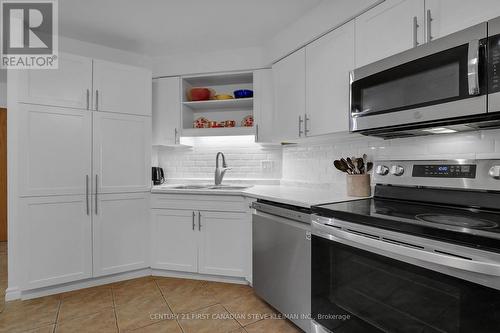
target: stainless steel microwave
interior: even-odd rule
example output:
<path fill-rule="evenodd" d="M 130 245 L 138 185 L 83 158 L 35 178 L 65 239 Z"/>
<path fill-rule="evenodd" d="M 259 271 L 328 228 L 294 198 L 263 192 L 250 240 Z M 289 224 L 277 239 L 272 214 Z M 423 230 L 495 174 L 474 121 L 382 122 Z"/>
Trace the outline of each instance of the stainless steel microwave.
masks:
<path fill-rule="evenodd" d="M 480 24 L 354 70 L 350 78 L 350 131 L 387 138 L 446 133 L 500 127 L 500 18 Z"/>

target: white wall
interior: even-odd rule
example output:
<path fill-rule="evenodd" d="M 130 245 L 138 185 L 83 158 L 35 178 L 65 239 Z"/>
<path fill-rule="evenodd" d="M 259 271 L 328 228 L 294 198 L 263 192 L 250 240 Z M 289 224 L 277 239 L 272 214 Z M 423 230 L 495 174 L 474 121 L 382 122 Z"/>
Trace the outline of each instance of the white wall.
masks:
<path fill-rule="evenodd" d="M 61 52 L 70 53 L 93 58 L 111 61 L 142 67 L 151 68 L 151 59 L 145 55 L 133 53 L 96 44 L 81 41 L 60 36 L 59 39 L 59 51 Z"/>
<path fill-rule="evenodd" d="M 262 48 L 258 47 L 250 47 L 252 48 L 221 50 L 213 52 L 199 53 L 201 52 L 193 53 L 176 54 L 152 58 L 153 77 L 166 76 L 171 76 L 189 74 L 232 71 L 263 68 L 265 65 L 263 58 L 264 53 Z"/>
<path fill-rule="evenodd" d="M 269 64 L 274 62 L 322 35 L 328 31 L 340 25 L 353 18 L 374 5 L 383 2 L 383 0 L 323 0 L 320 4 L 305 14 L 299 19 L 280 32 L 265 44 L 265 55 L 264 62 Z"/>
<path fill-rule="evenodd" d="M 467 159 L 496 158 L 500 159 L 500 130 L 481 131 L 442 135 L 425 136 L 416 138 L 410 138 L 386 140 L 370 137 L 357 137 L 338 142 L 331 139 L 322 142 L 301 144 L 293 147 L 284 147 L 283 152 L 283 183 L 308 186 L 321 186 L 327 188 L 333 186 L 345 186 L 345 175 L 334 168 L 333 161 L 341 157 L 354 156 L 360 156 L 366 152 L 371 160 L 384 159 L 453 159 L 460 158 Z"/>
<path fill-rule="evenodd" d="M 7 71 L 4 69 L 0 69 L 0 107 L 6 107 L 7 105 Z"/>
<path fill-rule="evenodd" d="M 202 179 L 212 182 L 214 177 L 215 163 L 216 154 L 220 151 L 224 153 L 228 166 L 233 168 L 226 172 L 224 180 L 279 180 L 281 177 L 281 172 L 282 150 L 280 146 L 264 146 L 254 143 L 254 136 L 243 136 L 239 137 L 217 137 L 195 138 L 192 139 L 182 138 L 182 143 L 191 144 L 193 148 L 182 150 L 161 150 L 158 155 L 159 166 L 163 167 L 166 174 L 167 181 L 179 181 L 179 179 Z M 263 168 L 262 163 L 271 165 L 270 169 Z"/>

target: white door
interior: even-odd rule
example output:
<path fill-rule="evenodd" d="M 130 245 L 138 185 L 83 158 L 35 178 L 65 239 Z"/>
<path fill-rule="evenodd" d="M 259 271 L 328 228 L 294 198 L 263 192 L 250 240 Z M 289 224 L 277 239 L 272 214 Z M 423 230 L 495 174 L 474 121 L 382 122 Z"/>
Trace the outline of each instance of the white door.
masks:
<path fill-rule="evenodd" d="M 349 128 L 349 72 L 354 69 L 354 23 L 351 21 L 312 43 L 306 47 L 306 91 L 307 111 L 309 118 L 308 125 L 309 135 L 321 135 L 331 133 L 348 132 Z"/>
<path fill-rule="evenodd" d="M 254 107 L 255 129 L 255 142 L 268 143 L 273 142 L 275 129 L 273 121 L 274 108 L 273 89 L 273 75 L 271 69 L 263 69 L 254 71 L 253 79 L 254 97 Z"/>
<path fill-rule="evenodd" d="M 150 206 L 150 193 L 130 193 L 126 194 L 98 194 L 97 199 L 92 195 L 93 237 L 94 253 L 93 258 L 94 276 L 99 276 L 112 274 L 149 267 L 149 240 Z"/>
<path fill-rule="evenodd" d="M 500 16 L 500 1 L 496 0 L 481 0 L 467 1 L 445 0 L 425 0 L 426 12 L 426 28 L 428 20 L 431 19 L 430 24 L 430 29 L 426 33 L 427 38 L 431 37 L 432 40 L 483 22 L 496 17 Z"/>
<path fill-rule="evenodd" d="M 245 277 L 250 266 L 251 250 L 251 222 L 246 213 L 207 212 L 202 211 L 200 221 L 202 227 L 198 226 L 201 232 L 201 236 L 199 248 L 199 273 L 219 275 L 238 277 Z"/>
<path fill-rule="evenodd" d="M 419 44 L 424 43 L 424 0 L 386 0 L 386 1 L 361 15 L 355 19 L 356 29 L 356 67 L 360 67 L 411 48 L 415 46 L 415 41 Z M 414 24 L 414 18 L 416 18 L 417 28 Z"/>
<path fill-rule="evenodd" d="M 20 71 L 20 76 L 19 99 L 20 102 L 44 105 L 88 109 L 91 102 L 92 76 L 92 59 L 84 57 L 67 54 L 59 54 L 59 69 L 41 70 L 37 69 Z"/>
<path fill-rule="evenodd" d="M 93 192 L 104 193 L 135 192 L 141 192 L 148 191 L 151 187 L 151 118 L 147 117 L 104 112 L 93 112 L 93 142 L 94 176 L 92 180 Z"/>
<path fill-rule="evenodd" d="M 152 257 L 151 267 L 157 269 L 162 269 L 186 272 L 198 272 L 198 244 L 199 232 L 197 228 L 197 215 L 192 211 L 180 210 L 152 209 L 151 245 Z"/>
<path fill-rule="evenodd" d="M 20 192 L 21 196 L 42 195 L 85 194 L 90 181 L 86 178 L 91 176 L 91 159 L 92 139 L 91 111 L 25 104 L 20 106 L 20 123 L 23 125 L 19 127 L 19 176 Z"/>
<path fill-rule="evenodd" d="M 141 68 L 110 62 L 99 60 L 94 60 L 93 65 L 93 109 L 101 111 L 105 111 L 130 114 L 145 115 L 151 116 L 151 100 L 152 78 L 151 71 Z"/>
<path fill-rule="evenodd" d="M 162 78 L 153 80 L 153 102 L 152 107 L 153 129 L 153 145 L 166 145 L 179 144 L 180 134 L 181 99 L 180 84 L 180 77 L 171 77 L 169 78 Z"/>
<path fill-rule="evenodd" d="M 305 49 L 300 49 L 272 66 L 274 89 L 274 109 L 275 115 L 274 122 L 275 138 L 279 141 L 283 141 L 295 139 L 304 136 L 303 131 L 303 123 L 299 123 L 299 116 L 303 120 L 306 105 L 305 98 Z"/>
<path fill-rule="evenodd" d="M 87 211 L 87 199 L 85 195 L 75 195 L 73 196 L 57 196 L 24 198 L 20 200 L 19 220 L 22 237 L 20 246 L 25 275 L 22 289 L 33 289 L 92 277 L 92 248 L 91 223 L 90 210 Z"/>

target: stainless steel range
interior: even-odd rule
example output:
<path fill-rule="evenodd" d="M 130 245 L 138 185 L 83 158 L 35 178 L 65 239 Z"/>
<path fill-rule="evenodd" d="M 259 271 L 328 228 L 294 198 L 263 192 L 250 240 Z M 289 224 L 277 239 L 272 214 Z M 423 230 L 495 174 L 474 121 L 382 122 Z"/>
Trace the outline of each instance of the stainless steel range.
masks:
<path fill-rule="evenodd" d="M 500 160 L 454 160 L 450 161 L 376 161 L 374 181 L 376 185 L 374 198 L 312 207 L 312 302 L 313 332 L 436 332 L 459 333 L 500 332 Z"/>

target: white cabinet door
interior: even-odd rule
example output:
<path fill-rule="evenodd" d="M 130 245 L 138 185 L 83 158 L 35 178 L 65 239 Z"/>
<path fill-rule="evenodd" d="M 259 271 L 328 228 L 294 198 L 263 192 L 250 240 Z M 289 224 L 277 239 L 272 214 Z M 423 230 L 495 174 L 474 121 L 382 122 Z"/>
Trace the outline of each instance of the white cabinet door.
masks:
<path fill-rule="evenodd" d="M 149 267 L 149 247 L 150 193 L 129 193 L 127 194 L 98 194 L 97 200 L 92 196 L 93 207 L 92 211 L 93 219 L 93 237 L 94 253 L 93 258 L 94 276 L 99 276 L 112 274 Z"/>
<path fill-rule="evenodd" d="M 193 211 L 179 210 L 152 209 L 152 226 L 151 231 L 152 245 L 151 249 L 152 253 L 152 258 L 151 267 L 157 269 L 162 269 L 186 272 L 198 272 L 198 244 L 199 232 L 197 228 L 197 217 Z"/>
<path fill-rule="evenodd" d="M 210 212 L 202 211 L 200 221 L 202 226 L 198 226 L 201 232 L 201 236 L 199 248 L 199 273 L 239 277 L 245 277 L 249 269 L 251 258 L 251 232 L 252 234 L 251 222 L 247 215 L 248 214 L 242 213 Z"/>
<path fill-rule="evenodd" d="M 91 175 L 91 155 L 92 141 L 91 112 L 86 110 L 69 109 L 54 107 L 25 104 L 20 106 L 20 121 L 22 125 L 19 129 L 19 176 L 20 192 L 21 196 L 39 195 L 85 194 L 87 185 L 86 177 Z"/>
<path fill-rule="evenodd" d="M 87 203 L 85 194 L 74 196 L 58 196 L 23 198 L 20 202 L 19 219 L 22 237 L 20 246 L 25 275 L 22 289 L 30 289 L 65 283 L 91 277 L 92 273 L 92 253 L 91 220 L 86 208 Z"/>
<path fill-rule="evenodd" d="M 153 80 L 153 113 L 152 117 L 153 127 L 153 145 L 166 145 L 179 144 L 180 135 L 179 134 L 180 124 L 181 106 L 180 77 L 171 77 L 169 78 L 162 78 Z"/>
<path fill-rule="evenodd" d="M 255 133 L 255 142 L 268 143 L 273 142 L 275 128 L 273 122 L 274 107 L 273 102 L 274 102 L 273 95 L 273 74 L 271 69 L 263 69 L 254 71 L 253 79 L 254 93 L 254 105 Z"/>
<path fill-rule="evenodd" d="M 279 141 L 283 141 L 296 139 L 303 135 L 303 123 L 299 123 L 299 117 L 304 118 L 306 104 L 305 99 L 305 50 L 301 49 L 278 62 L 272 67 L 274 88 L 274 105 L 275 115 L 274 122 L 275 138 Z"/>
<path fill-rule="evenodd" d="M 93 106 L 95 110 L 130 114 L 145 115 L 151 116 L 151 100 L 152 78 L 151 72 L 145 69 L 116 63 L 99 60 L 93 60 L 93 85 L 94 101 Z"/>
<path fill-rule="evenodd" d="M 309 135 L 321 135 L 330 133 L 349 132 L 349 71 L 354 70 L 354 23 L 351 21 L 312 43 L 306 47 L 306 94 Z"/>
<path fill-rule="evenodd" d="M 90 102 L 92 85 L 92 59 L 68 54 L 59 54 L 59 68 L 52 70 L 23 70 L 20 75 L 19 102 L 46 105 L 86 109 L 90 106 Z"/>
<path fill-rule="evenodd" d="M 151 187 L 151 118 L 147 117 L 103 112 L 93 112 L 93 143 L 94 171 L 93 185 L 97 184 L 97 189 L 93 189 L 94 193 L 139 192 L 148 191 Z"/>
<path fill-rule="evenodd" d="M 386 1 L 361 15 L 355 19 L 356 29 L 356 67 L 360 67 L 378 60 L 411 48 L 415 46 L 414 25 L 414 17 L 418 25 L 416 32 L 416 41 L 420 44 L 424 42 L 424 0 L 386 0 Z"/>
<path fill-rule="evenodd" d="M 445 0 L 425 0 L 426 12 L 426 28 L 429 18 L 428 13 L 431 19 L 430 24 L 430 29 L 426 33 L 427 38 L 431 37 L 432 40 L 483 22 L 496 17 L 500 16 L 500 1 L 496 0 L 481 0 L 467 1 Z"/>

